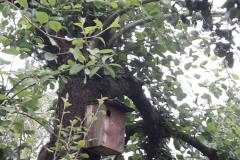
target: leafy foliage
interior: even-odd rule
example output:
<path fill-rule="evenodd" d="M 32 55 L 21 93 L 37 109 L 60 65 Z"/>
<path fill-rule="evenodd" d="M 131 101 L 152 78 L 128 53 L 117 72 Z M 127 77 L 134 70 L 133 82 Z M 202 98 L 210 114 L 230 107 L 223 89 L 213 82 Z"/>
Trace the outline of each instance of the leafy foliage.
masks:
<path fill-rule="evenodd" d="M 127 116 L 126 139 L 130 141 L 126 146 L 126 152 L 131 152 L 130 159 L 139 159 L 143 157 L 159 159 L 168 159 L 176 157 L 177 159 L 198 158 L 205 156 L 213 160 L 215 155 L 220 159 L 238 159 L 240 155 L 239 137 L 240 129 L 238 123 L 240 114 L 239 103 L 239 76 L 236 69 L 239 65 L 237 53 L 240 47 L 233 35 L 238 35 L 240 2 L 236 0 L 226 1 L 221 7 L 227 11 L 222 13 L 213 10 L 214 4 L 205 0 L 187 0 L 183 1 L 155 0 L 95 1 L 83 0 L 60 1 L 50 0 L 36 1 L 18 0 L 14 2 L 6 0 L 0 4 L 1 17 L 0 32 L 1 53 L 0 64 L 1 85 L 0 96 L 0 150 L 0 157 L 6 158 L 29 159 L 36 153 L 36 146 L 35 135 L 43 132 L 42 127 L 51 134 L 55 133 L 54 127 L 58 129 L 57 141 L 56 146 L 51 149 L 56 159 L 56 151 L 65 150 L 63 151 L 77 150 L 77 155 L 64 153 L 65 159 L 73 159 L 77 157 L 80 149 L 84 147 L 86 142 L 84 139 L 78 140 L 82 133 L 82 126 L 78 128 L 74 126 L 77 122 L 82 122 L 80 118 L 72 121 L 70 126 L 66 127 L 62 124 L 63 118 L 55 119 L 59 124 L 55 127 L 51 122 L 54 116 L 39 102 L 49 90 L 56 90 L 60 94 L 64 91 L 64 86 L 72 82 L 73 78 L 81 75 L 79 82 L 86 86 L 95 76 L 104 79 L 110 76 L 116 81 L 126 79 L 131 75 L 136 83 L 143 85 L 151 108 L 158 117 L 148 115 L 157 123 L 147 127 L 151 130 L 164 126 L 159 135 L 161 140 L 156 139 L 157 145 L 151 142 L 149 132 L 143 127 L 147 120 L 139 106 L 130 97 L 123 95 L 115 97 L 136 111 Z M 14 70 L 11 66 L 18 62 L 7 60 L 6 55 L 25 61 L 25 67 Z M 67 97 L 59 97 L 58 103 L 64 102 L 64 109 L 62 115 L 71 113 L 65 112 L 65 107 L 72 107 Z M 70 143 L 69 139 L 65 139 L 67 134 L 72 135 L 73 132 L 80 135 L 76 137 L 73 136 Z M 56 110 L 57 105 L 55 100 L 49 110 Z M 178 150 L 177 154 L 171 154 L 171 150 Z M 93 121 L 97 120 L 98 116 L 94 115 Z M 34 122 L 38 127 L 30 124 Z M 88 157 L 85 153 L 81 157 Z M 120 160 L 123 156 L 116 156 Z M 39 113 L 44 112 L 45 116 Z M 54 86 L 59 83 L 59 87 Z"/>

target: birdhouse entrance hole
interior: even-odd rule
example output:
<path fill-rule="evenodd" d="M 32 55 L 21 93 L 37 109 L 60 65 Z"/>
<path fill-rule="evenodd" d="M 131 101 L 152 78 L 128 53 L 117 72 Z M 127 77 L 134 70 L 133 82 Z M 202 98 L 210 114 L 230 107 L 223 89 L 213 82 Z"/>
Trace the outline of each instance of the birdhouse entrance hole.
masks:
<path fill-rule="evenodd" d="M 108 109 L 107 108 L 106 115 L 109 117 L 111 117 L 111 111 Z"/>

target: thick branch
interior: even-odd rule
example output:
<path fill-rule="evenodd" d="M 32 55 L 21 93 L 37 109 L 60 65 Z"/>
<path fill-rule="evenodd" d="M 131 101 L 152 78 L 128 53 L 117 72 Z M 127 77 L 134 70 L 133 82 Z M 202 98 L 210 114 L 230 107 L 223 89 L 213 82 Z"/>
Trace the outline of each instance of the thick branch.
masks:
<path fill-rule="evenodd" d="M 136 80 L 135 80 L 133 76 L 127 73 L 126 73 L 128 77 L 126 79 L 129 84 L 131 92 L 130 91 L 127 95 L 133 102 L 135 106 L 136 106 L 140 113 L 142 118 L 147 121 L 144 121 L 145 125 L 146 123 L 149 128 L 152 124 L 156 123 L 158 116 L 156 110 L 154 109 L 149 101 L 145 95 L 142 88 L 142 84 Z"/>
<path fill-rule="evenodd" d="M 165 135 L 158 135 L 162 138 L 170 138 L 171 136 L 174 137 L 178 138 L 200 151 L 203 155 L 207 157 L 211 160 L 218 160 L 218 157 L 217 152 L 215 149 L 207 147 L 207 146 L 202 143 L 196 138 L 189 135 L 183 132 L 180 132 L 176 133 L 175 131 L 171 131 L 172 135 L 171 134 Z M 127 138 L 135 134 L 140 132 L 144 134 L 146 133 L 148 129 L 144 128 L 144 122 L 142 121 L 138 121 L 138 122 L 131 126 L 127 126 L 126 129 L 126 138 Z M 160 143 L 161 139 L 159 139 L 158 138 L 157 143 Z M 161 124 L 157 124 L 157 126 L 163 125 Z M 155 147 L 157 147 L 156 145 Z"/>
<path fill-rule="evenodd" d="M 192 146 L 198 150 L 202 153 L 203 153 L 203 155 L 208 157 L 211 160 L 217 160 L 219 159 L 217 154 L 217 150 L 216 150 L 212 148 L 210 148 L 206 146 L 197 139 L 187 134 L 182 132 L 178 132 L 175 136 L 185 142 Z"/>
<path fill-rule="evenodd" d="M 107 44 L 109 45 L 107 46 L 111 46 L 116 40 L 120 38 L 122 34 L 139 25 L 143 25 L 145 23 L 155 20 L 154 18 L 150 17 L 145 17 L 145 18 L 134 21 L 131 23 L 123 27 L 117 32 L 112 35 L 110 40 L 109 40 Z M 220 15 L 224 15 L 226 13 L 224 12 L 214 11 L 213 10 L 212 15 L 216 15 L 216 16 Z M 167 18 L 171 17 L 173 15 L 169 14 L 164 14 L 164 17 Z M 183 15 L 187 17 L 191 15 L 188 14 L 185 14 Z"/>

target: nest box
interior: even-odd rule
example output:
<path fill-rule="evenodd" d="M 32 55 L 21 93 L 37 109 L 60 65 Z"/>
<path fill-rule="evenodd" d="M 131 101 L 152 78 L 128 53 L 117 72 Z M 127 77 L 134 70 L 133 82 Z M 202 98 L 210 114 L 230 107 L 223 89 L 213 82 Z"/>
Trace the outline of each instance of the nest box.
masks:
<path fill-rule="evenodd" d="M 86 149 L 99 155 L 115 155 L 120 154 L 124 152 L 125 138 L 125 129 L 126 113 L 128 112 L 132 112 L 133 110 L 116 100 L 105 100 L 103 104 L 99 106 L 99 104 L 95 103 L 90 104 L 86 106 L 86 114 L 88 113 L 95 115 L 97 112 L 97 117 L 99 118 L 95 121 L 92 121 L 92 116 L 90 116 L 85 119 L 84 126 L 89 128 L 85 138 L 86 142 Z M 104 110 L 106 114 L 104 114 L 99 111 Z"/>

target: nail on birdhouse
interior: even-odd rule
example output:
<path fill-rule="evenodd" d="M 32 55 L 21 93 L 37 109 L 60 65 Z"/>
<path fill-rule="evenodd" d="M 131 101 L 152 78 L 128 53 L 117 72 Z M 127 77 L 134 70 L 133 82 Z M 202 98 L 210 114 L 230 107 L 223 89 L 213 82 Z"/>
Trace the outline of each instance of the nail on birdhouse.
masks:
<path fill-rule="evenodd" d="M 120 154 L 124 152 L 125 138 L 125 129 L 126 113 L 128 112 L 132 112 L 133 110 L 120 102 L 116 100 L 111 100 L 107 99 L 109 100 L 105 100 L 103 104 L 99 106 L 100 105 L 96 103 L 92 103 L 86 106 L 86 114 L 97 115 L 97 119 L 96 121 L 92 121 L 92 116 L 89 116 L 85 119 L 84 126 L 88 128 L 88 133 L 87 131 L 85 139 L 86 141 L 86 149 L 99 155 L 105 156 L 108 155 L 116 155 Z M 105 115 L 101 111 L 105 111 Z M 97 114 L 95 113 L 98 112 Z"/>

